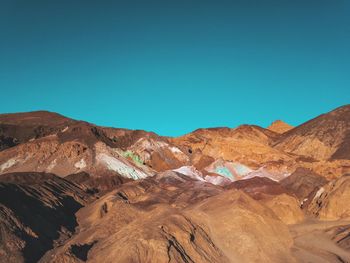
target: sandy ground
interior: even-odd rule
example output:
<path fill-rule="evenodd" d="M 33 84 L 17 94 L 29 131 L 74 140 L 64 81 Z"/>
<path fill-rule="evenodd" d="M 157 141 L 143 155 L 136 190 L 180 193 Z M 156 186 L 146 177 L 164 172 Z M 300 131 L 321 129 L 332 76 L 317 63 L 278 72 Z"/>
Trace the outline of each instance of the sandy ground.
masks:
<path fill-rule="evenodd" d="M 293 236 L 294 240 L 294 246 L 292 250 L 295 257 L 297 258 L 298 262 L 312 263 L 335 262 L 350 262 L 350 252 L 338 246 L 336 242 L 332 240 L 332 237 L 325 232 L 330 228 L 339 227 L 350 224 L 350 220 L 344 221 L 339 220 L 337 221 L 324 221 L 308 220 L 302 223 L 290 226 L 290 231 Z"/>

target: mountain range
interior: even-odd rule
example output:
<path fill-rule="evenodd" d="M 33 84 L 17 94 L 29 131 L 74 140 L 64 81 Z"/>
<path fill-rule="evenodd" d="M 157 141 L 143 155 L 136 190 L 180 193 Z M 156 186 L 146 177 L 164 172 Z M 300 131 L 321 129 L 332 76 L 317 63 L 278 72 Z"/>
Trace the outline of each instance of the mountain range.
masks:
<path fill-rule="evenodd" d="M 150 132 L 98 126 L 87 122 L 70 119 L 59 114 L 45 111 L 5 114 L 0 114 L 0 258 L 2 262 L 350 262 L 350 105 L 345 105 L 295 127 L 278 120 L 266 128 L 253 125 L 243 125 L 236 127 L 201 128 L 179 137 L 166 137 Z"/>

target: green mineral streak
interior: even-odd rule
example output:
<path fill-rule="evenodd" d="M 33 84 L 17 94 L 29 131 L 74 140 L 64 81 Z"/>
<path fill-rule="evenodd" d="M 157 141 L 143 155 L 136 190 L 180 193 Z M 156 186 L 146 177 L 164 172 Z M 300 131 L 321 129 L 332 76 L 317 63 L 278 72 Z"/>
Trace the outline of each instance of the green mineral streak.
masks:
<path fill-rule="evenodd" d="M 216 168 L 216 173 L 217 173 L 225 177 L 230 178 L 234 178 L 233 176 L 227 167 L 221 166 Z"/>
<path fill-rule="evenodd" d="M 126 158 L 128 158 L 132 159 L 135 163 L 139 165 L 143 165 L 143 162 L 141 158 L 137 155 L 131 151 L 126 151 L 121 154 Z"/>

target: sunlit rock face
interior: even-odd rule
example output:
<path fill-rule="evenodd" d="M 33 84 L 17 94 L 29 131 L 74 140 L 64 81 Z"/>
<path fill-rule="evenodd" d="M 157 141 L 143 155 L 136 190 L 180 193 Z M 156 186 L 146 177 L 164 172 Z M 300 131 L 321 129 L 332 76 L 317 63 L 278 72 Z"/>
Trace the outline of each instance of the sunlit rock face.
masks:
<path fill-rule="evenodd" d="M 282 134 L 292 129 L 294 127 L 286 123 L 281 120 L 277 120 L 273 122 L 267 129 L 277 133 Z"/>

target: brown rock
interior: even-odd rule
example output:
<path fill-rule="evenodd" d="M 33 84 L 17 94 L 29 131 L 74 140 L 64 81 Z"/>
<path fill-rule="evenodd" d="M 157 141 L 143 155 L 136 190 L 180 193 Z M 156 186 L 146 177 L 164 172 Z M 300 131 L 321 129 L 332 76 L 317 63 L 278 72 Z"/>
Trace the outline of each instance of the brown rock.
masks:
<path fill-rule="evenodd" d="M 280 137 L 275 144 L 275 148 L 288 152 L 300 155 L 308 156 L 318 160 L 337 159 L 350 159 L 350 149 L 349 145 L 350 135 L 350 104 L 336 109 L 326 114 L 321 115 L 287 132 Z"/>
<path fill-rule="evenodd" d="M 294 128 L 294 127 L 280 120 L 277 120 L 273 122 L 267 129 L 280 134 L 284 133 Z"/>
<path fill-rule="evenodd" d="M 345 175 L 341 177 L 330 182 L 326 185 L 320 188 L 313 196 L 312 201 L 308 207 L 308 211 L 312 214 L 318 218 L 326 220 L 335 220 L 339 219 L 350 218 L 350 208 L 349 204 L 350 196 L 350 175 Z"/>

